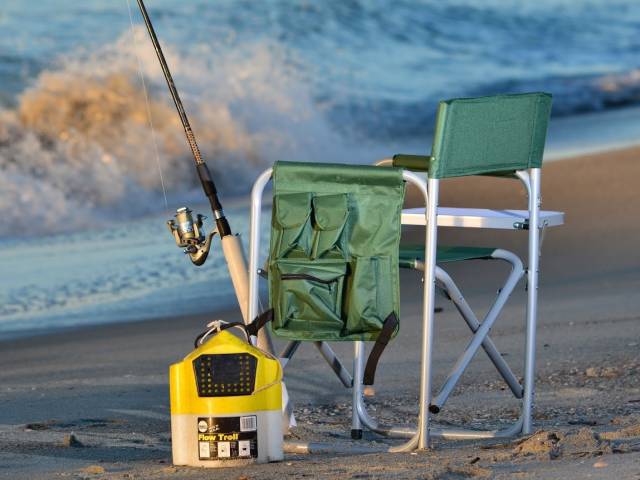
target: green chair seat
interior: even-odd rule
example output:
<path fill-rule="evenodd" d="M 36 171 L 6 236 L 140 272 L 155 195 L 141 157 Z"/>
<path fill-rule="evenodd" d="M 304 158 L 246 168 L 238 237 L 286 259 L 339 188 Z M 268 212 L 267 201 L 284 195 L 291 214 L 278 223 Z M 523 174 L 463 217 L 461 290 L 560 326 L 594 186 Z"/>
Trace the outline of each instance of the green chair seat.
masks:
<path fill-rule="evenodd" d="M 489 259 L 496 248 L 457 246 L 438 246 L 436 258 L 437 263 L 443 263 L 479 259 Z M 424 261 L 424 245 L 400 245 L 399 263 L 401 268 L 414 268 L 416 261 Z"/>

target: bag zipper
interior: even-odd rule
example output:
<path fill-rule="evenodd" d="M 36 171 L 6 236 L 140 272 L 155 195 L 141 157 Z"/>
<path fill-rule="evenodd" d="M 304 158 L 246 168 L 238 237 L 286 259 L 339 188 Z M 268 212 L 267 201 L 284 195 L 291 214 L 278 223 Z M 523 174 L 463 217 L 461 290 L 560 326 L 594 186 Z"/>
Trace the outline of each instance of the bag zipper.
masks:
<path fill-rule="evenodd" d="M 281 280 L 308 280 L 324 284 L 330 284 L 336 282 L 340 278 L 339 276 L 330 280 L 326 280 L 307 274 L 301 273 L 296 274 L 281 274 Z"/>

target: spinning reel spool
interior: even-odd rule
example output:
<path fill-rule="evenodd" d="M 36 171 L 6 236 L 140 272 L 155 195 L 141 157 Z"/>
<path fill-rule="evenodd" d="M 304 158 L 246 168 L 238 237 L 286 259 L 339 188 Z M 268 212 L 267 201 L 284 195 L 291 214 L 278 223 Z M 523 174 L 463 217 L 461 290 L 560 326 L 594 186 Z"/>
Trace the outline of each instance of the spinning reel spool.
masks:
<path fill-rule="evenodd" d="M 177 246 L 184 249 L 184 253 L 189 255 L 192 263 L 198 266 L 203 265 L 208 256 L 210 249 L 213 236 L 219 232 L 215 229 L 206 236 L 203 226 L 203 221 L 206 217 L 198 213 L 194 221 L 192 212 L 187 206 L 177 209 L 174 219 L 167 221 L 167 225 L 176 242 Z"/>

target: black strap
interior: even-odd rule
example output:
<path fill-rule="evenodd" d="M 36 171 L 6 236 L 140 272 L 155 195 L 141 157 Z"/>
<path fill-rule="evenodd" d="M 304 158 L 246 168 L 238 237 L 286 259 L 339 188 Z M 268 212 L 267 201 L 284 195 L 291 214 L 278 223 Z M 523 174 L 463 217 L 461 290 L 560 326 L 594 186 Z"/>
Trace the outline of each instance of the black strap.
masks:
<path fill-rule="evenodd" d="M 367 361 L 364 372 L 363 381 L 363 385 L 373 385 L 378 362 L 386 346 L 391 339 L 399 323 L 397 317 L 393 311 L 385 320 L 382 328 L 374 344 Z"/>
<path fill-rule="evenodd" d="M 269 322 L 273 320 L 274 313 L 274 309 L 270 309 L 258 315 L 250 324 L 245 326 L 245 329 L 250 336 L 256 336 L 259 330 L 265 326 Z"/>

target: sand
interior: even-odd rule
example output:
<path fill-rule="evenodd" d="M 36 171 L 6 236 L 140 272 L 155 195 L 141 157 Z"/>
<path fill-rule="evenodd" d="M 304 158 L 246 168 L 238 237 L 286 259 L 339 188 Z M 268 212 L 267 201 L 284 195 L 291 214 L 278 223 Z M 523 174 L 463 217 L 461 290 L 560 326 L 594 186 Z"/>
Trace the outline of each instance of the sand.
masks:
<path fill-rule="evenodd" d="M 238 319 L 238 311 L 217 312 L 210 315 L 84 328 L 0 343 L 0 478 L 230 478 L 495 478 L 638 478 L 640 467 L 640 281 L 639 229 L 636 210 L 640 205 L 636 179 L 640 177 L 640 149 L 628 149 L 546 164 L 543 175 L 543 208 L 566 211 L 566 226 L 548 231 L 544 238 L 539 311 L 537 388 L 534 436 L 512 440 L 471 442 L 435 441 L 433 450 L 411 454 L 372 454 L 351 456 L 289 455 L 283 463 L 210 471 L 171 466 L 167 366 L 189 352 L 194 337 L 209 318 Z M 299 424 L 291 439 L 349 443 L 350 391 L 341 386 L 312 347 L 305 344 L 287 369 L 287 380 Z M 402 331 L 385 353 L 378 372 L 375 396 L 368 399 L 371 412 L 382 419 L 411 423 L 417 411 L 417 355 L 419 348 L 418 277 L 410 271 L 402 273 Z M 471 427 L 498 427 L 514 419 L 517 405 L 481 351 L 437 419 L 442 424 L 461 422 Z M 517 208 L 525 205 L 521 186 L 493 178 L 443 181 L 441 204 Z M 521 284 L 492 332 L 492 338 L 516 371 L 522 373 L 525 284 Z M 435 363 L 437 386 L 469 339 L 467 328 L 445 299 L 438 300 L 444 311 L 437 315 Z M 505 269 L 486 264 L 450 268 L 480 315 L 485 311 Z M 442 230 L 442 241 L 507 247 L 522 252 L 526 243 L 521 231 L 498 237 L 494 231 Z M 335 349 L 347 360 L 351 345 L 339 344 Z M 367 432 L 366 439 L 381 447 L 387 441 Z"/>

